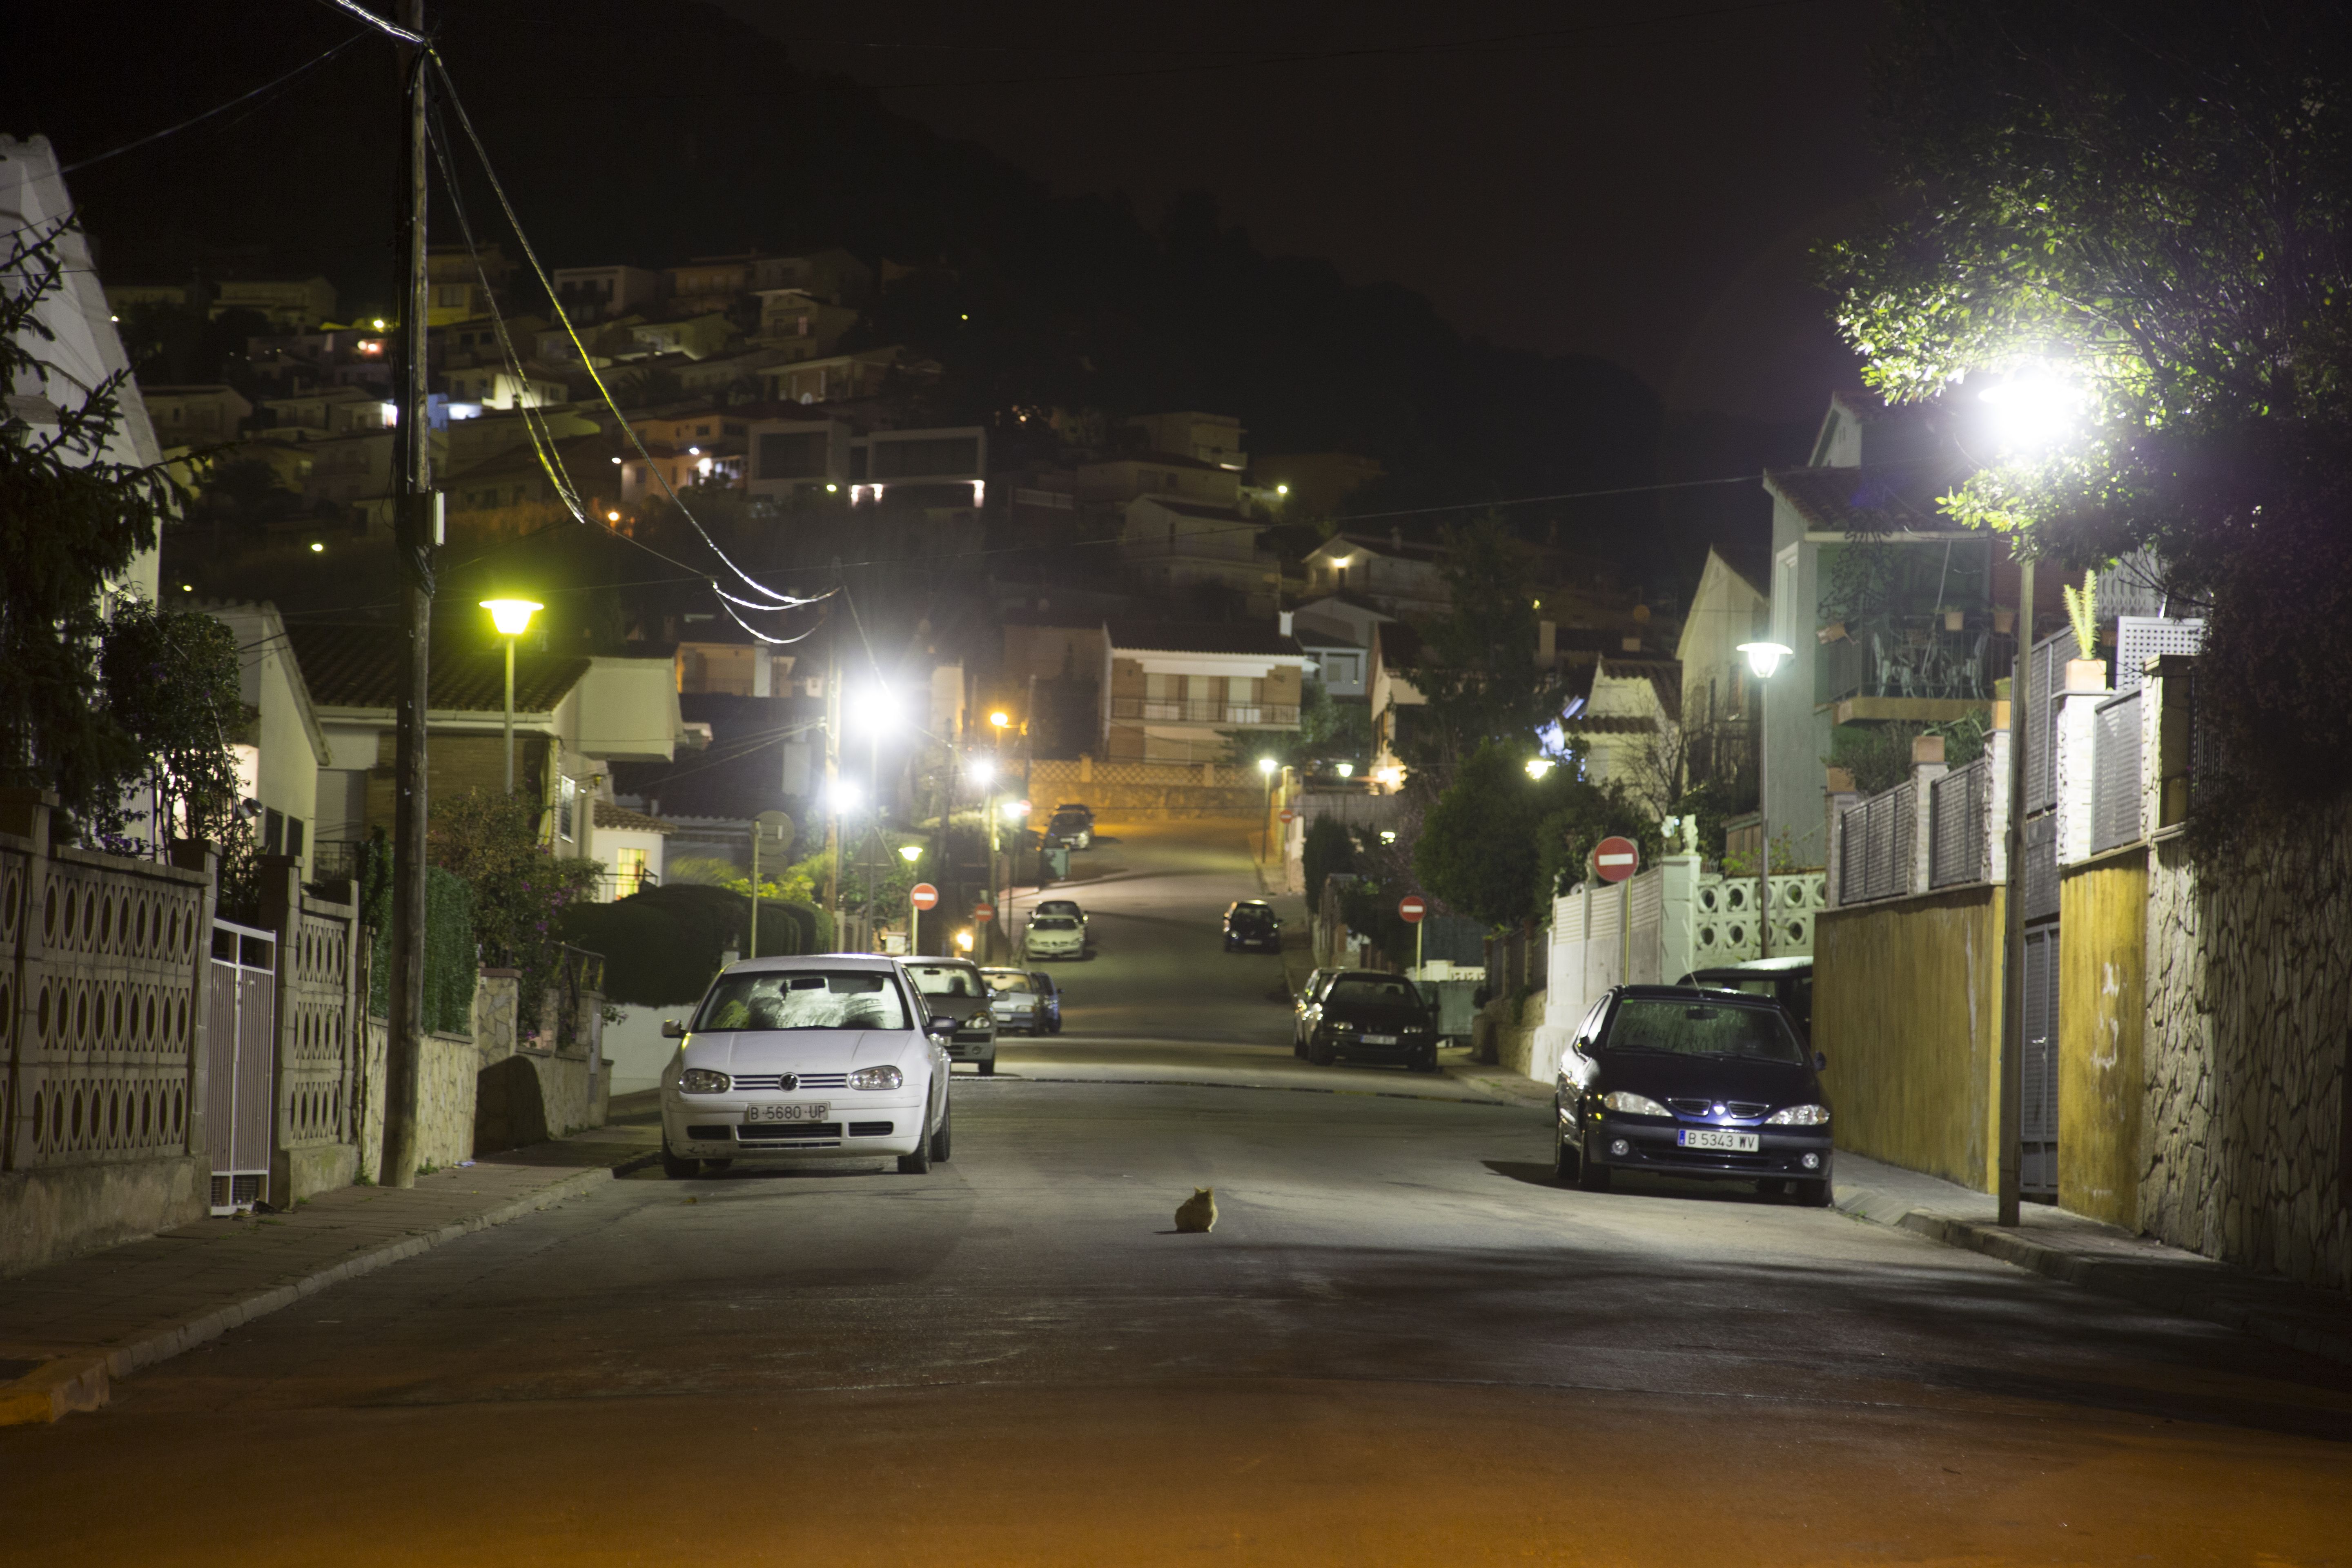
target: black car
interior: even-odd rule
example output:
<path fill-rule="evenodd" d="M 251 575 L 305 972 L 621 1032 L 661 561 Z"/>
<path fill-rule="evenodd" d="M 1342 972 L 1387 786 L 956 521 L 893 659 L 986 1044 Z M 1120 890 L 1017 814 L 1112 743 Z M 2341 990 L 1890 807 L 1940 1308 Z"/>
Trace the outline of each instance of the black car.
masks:
<path fill-rule="evenodd" d="M 1747 992 L 1773 998 L 1786 1008 L 1802 1034 L 1810 1039 L 1812 991 L 1812 961 L 1810 956 L 1748 961 L 1696 971 L 1680 978 L 1678 985 Z"/>
<path fill-rule="evenodd" d="M 1791 1182 L 1799 1202 L 1819 1207 L 1832 1200 L 1831 1110 L 1817 1074 L 1828 1065 L 1822 1053 L 1809 1050 L 1782 1006 L 1768 997 L 1686 987 L 1633 985 L 1612 988 L 1587 1014 L 1563 1058 L 1556 1087 L 1556 1176 L 1590 1191 L 1605 1189 L 1614 1170 L 1642 1170 L 1664 1174 L 1755 1180 L 1760 1192 L 1776 1193 Z"/>
<path fill-rule="evenodd" d="M 1262 900 L 1238 900 L 1229 907 L 1223 918 L 1223 931 L 1224 952 L 1254 950 L 1278 952 L 1281 947 L 1281 922 L 1269 903 Z"/>
<path fill-rule="evenodd" d="M 1093 820 L 1091 813 L 1065 808 L 1056 811 L 1052 816 L 1045 835 L 1047 844 L 1062 844 L 1072 849 L 1082 850 L 1090 848 L 1093 839 Z"/>
<path fill-rule="evenodd" d="M 1330 1065 L 1336 1058 L 1398 1063 L 1416 1072 L 1433 1072 L 1437 1069 L 1438 1021 L 1413 983 L 1401 975 L 1374 971 L 1343 971 L 1332 975 L 1306 1002 L 1299 1026 L 1305 1036 L 1307 1058 L 1317 1065 Z"/>
<path fill-rule="evenodd" d="M 1030 971 L 1029 976 L 1045 1004 L 1046 1033 L 1058 1034 L 1062 1028 L 1061 1005 L 1062 995 L 1057 984 L 1049 974 L 1042 971 Z"/>

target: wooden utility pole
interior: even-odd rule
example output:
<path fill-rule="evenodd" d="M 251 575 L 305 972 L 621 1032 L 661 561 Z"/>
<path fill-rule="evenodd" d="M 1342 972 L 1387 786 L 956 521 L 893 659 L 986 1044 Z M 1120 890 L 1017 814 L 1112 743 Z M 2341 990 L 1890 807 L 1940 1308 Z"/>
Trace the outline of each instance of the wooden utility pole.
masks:
<path fill-rule="evenodd" d="M 386 1186 L 412 1187 L 419 1161 L 418 1133 L 426 921 L 426 727 L 430 671 L 429 641 L 436 526 L 427 413 L 429 356 L 427 332 L 428 54 L 421 45 L 403 44 L 400 52 L 407 116 L 400 167 L 405 219 L 401 240 L 401 322 L 397 353 L 394 520 L 401 581 L 401 648 L 397 693 L 387 1060 L 381 1182 Z M 424 33 L 424 0 L 399 0 L 399 24 L 414 34 Z"/>
<path fill-rule="evenodd" d="M 1999 1062 L 1998 1225 L 2013 1227 L 2021 1222 L 2022 1066 L 2024 1037 L 2024 824 L 2027 792 L 2027 737 L 2032 723 L 2032 658 L 2036 566 L 2030 556 L 2021 563 L 2021 593 L 2010 708 L 2009 809 L 2005 837 L 2007 863 L 2003 889 L 2004 926 L 2000 1051 Z"/>

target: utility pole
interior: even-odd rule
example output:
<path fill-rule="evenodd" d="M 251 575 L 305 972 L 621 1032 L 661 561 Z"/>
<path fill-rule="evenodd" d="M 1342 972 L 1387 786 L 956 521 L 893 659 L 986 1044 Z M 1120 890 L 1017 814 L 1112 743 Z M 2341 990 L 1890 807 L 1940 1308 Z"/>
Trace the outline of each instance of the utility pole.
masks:
<path fill-rule="evenodd" d="M 2003 889 L 2004 924 L 2001 1029 L 1999 1077 L 2000 1103 L 1998 1158 L 1998 1225 L 2013 1228 L 2021 1223 L 2022 1061 L 2024 1037 L 2024 823 L 2028 777 L 2026 750 L 2034 695 L 2031 688 L 2036 564 L 2030 556 L 2021 563 L 2020 606 L 2010 709 L 2009 813 L 2005 837 L 2007 861 Z"/>
<path fill-rule="evenodd" d="M 404 43 L 400 51 L 407 117 L 400 163 L 404 223 L 401 237 L 402 321 L 397 353 L 394 518 L 401 581 L 401 649 L 396 702 L 389 1005 L 383 1138 L 379 1180 L 385 1186 L 413 1187 L 417 1168 L 421 1045 L 425 989 L 427 797 L 426 728 L 430 672 L 429 637 L 436 533 L 427 410 L 428 369 L 426 244 L 429 149 L 427 143 L 429 58 L 424 46 Z M 399 23 L 411 33 L 424 34 L 424 0 L 399 0 Z"/>
<path fill-rule="evenodd" d="M 823 900 L 835 922 L 836 952 L 845 947 L 840 900 L 841 847 L 839 784 L 841 712 L 838 625 L 827 639 L 828 656 L 825 679 L 824 777 L 826 814 L 826 871 Z"/>

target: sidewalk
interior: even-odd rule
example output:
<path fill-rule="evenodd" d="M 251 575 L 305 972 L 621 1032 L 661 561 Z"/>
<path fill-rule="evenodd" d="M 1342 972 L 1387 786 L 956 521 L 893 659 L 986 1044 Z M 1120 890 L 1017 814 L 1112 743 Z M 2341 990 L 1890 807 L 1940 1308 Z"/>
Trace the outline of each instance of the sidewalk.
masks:
<path fill-rule="evenodd" d="M 1836 1156 L 1836 1206 L 1850 1215 L 1968 1248 L 2100 1294 L 2181 1316 L 2200 1319 L 2333 1360 L 2352 1363 L 2352 1304 L 2341 1295 L 2255 1274 L 2045 1205 L 2023 1205 L 2019 1227 L 1999 1227 L 1994 1196 L 1842 1151 Z"/>
<path fill-rule="evenodd" d="M 48 1421 L 106 1403 L 110 1380 L 167 1358 L 328 1286 L 583 1194 L 657 1157 L 658 1128 L 646 1124 L 612 1126 L 436 1172 L 406 1190 L 356 1185 L 320 1194 L 288 1213 L 208 1220 L 0 1280 L 0 1425 Z"/>

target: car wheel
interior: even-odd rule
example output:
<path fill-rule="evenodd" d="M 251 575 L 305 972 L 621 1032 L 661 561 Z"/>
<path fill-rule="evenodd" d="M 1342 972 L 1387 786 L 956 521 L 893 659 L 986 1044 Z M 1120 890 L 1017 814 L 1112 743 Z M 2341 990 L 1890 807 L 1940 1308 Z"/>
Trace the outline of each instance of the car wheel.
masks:
<path fill-rule="evenodd" d="M 897 1156 L 897 1168 L 899 1173 L 919 1175 L 929 1173 L 932 1159 L 929 1138 L 926 1138 L 913 1152 Z"/>
<path fill-rule="evenodd" d="M 1433 1045 L 1421 1047 L 1408 1065 L 1410 1070 L 1417 1073 L 1431 1074 L 1438 1071 L 1436 1047 Z"/>
<path fill-rule="evenodd" d="M 950 1160 L 951 1149 L 951 1110 L 943 1110 L 941 1119 L 930 1140 L 929 1157 L 934 1162 L 944 1163 Z"/>
<path fill-rule="evenodd" d="M 1328 1067 L 1336 1060 L 1336 1054 L 1328 1038 L 1318 1033 L 1309 1038 L 1307 1053 L 1307 1058 L 1313 1065 Z"/>
<path fill-rule="evenodd" d="M 1579 1161 L 1575 1148 L 1568 1141 L 1564 1132 L 1556 1124 L 1555 1131 L 1555 1152 L 1553 1167 L 1553 1178 L 1556 1184 L 1563 1185 L 1575 1184 L 1579 1172 Z"/>
<path fill-rule="evenodd" d="M 979 1075 L 985 1077 L 994 1076 L 996 1066 L 995 1058 L 992 1057 L 982 1060 L 977 1064 Z"/>
<path fill-rule="evenodd" d="M 1798 1180 L 1793 1184 L 1798 1205 L 1811 1207 L 1828 1207 L 1832 1202 L 1832 1184 L 1827 1179 L 1815 1180 Z"/>
<path fill-rule="evenodd" d="M 1063 1026 L 1060 1018 L 1056 1016 L 1050 1020 L 1048 1026 L 1048 1033 L 1058 1035 L 1062 1030 Z"/>
<path fill-rule="evenodd" d="M 1579 1189 L 1587 1192 L 1599 1192 L 1608 1190 L 1611 1179 L 1610 1168 L 1586 1156 L 1580 1144 L 1578 1151 L 1576 1184 Z"/>
<path fill-rule="evenodd" d="M 660 1152 L 660 1160 L 666 1178 L 675 1180 L 690 1179 L 698 1173 L 702 1163 L 698 1159 L 677 1155 L 672 1152 L 665 1134 Z"/>

